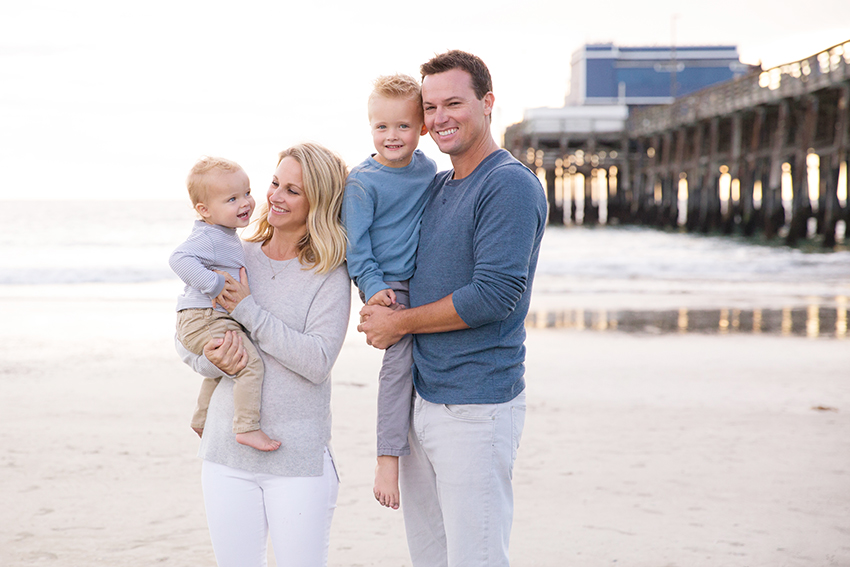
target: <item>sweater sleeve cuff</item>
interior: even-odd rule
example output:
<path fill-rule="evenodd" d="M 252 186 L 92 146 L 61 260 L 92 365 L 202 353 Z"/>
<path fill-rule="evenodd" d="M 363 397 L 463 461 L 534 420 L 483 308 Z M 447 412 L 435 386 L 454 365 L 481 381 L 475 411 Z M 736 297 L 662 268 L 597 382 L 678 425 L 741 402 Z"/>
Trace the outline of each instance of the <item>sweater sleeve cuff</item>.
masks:
<path fill-rule="evenodd" d="M 384 281 L 380 281 L 369 284 L 364 291 L 365 300 L 368 302 L 370 298 L 380 291 L 391 288 Z"/>
<path fill-rule="evenodd" d="M 211 297 L 214 298 L 221 294 L 225 286 L 226 281 L 224 276 L 220 274 L 213 272 L 216 277 L 216 284 L 211 293 L 210 294 Z"/>
<path fill-rule="evenodd" d="M 471 290 L 471 286 L 467 285 L 459 289 L 452 293 L 452 300 L 454 308 L 458 315 L 470 328 L 474 328 L 490 322 L 491 319 L 489 314 L 476 300 L 476 294 Z"/>

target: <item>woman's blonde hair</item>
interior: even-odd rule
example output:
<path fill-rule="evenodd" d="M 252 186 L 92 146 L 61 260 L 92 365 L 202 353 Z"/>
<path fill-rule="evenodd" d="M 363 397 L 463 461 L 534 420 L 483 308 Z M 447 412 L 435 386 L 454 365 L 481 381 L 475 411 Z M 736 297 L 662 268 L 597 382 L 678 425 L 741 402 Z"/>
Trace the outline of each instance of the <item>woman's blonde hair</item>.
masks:
<path fill-rule="evenodd" d="M 341 210 L 343 194 L 348 170 L 343 160 L 333 152 L 316 143 L 304 143 L 293 146 L 279 154 L 278 166 L 285 157 L 294 158 L 302 168 L 303 189 L 309 205 L 309 209 L 306 222 L 307 232 L 298 245 L 298 260 L 303 265 L 315 269 L 317 273 L 328 273 L 343 263 L 345 259 L 347 238 L 341 221 Z M 264 243 L 271 239 L 274 229 L 268 222 L 268 201 L 261 208 L 255 232 L 247 238 L 247 241 Z"/>

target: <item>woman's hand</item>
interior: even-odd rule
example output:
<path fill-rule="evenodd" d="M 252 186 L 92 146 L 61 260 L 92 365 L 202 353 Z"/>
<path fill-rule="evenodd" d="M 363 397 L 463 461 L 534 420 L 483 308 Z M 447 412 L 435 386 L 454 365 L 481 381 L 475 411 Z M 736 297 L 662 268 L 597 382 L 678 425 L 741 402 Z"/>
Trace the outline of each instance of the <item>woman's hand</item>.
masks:
<path fill-rule="evenodd" d="M 242 342 L 242 337 L 234 331 L 227 331 L 223 338 L 215 338 L 210 340 L 204 347 L 204 354 L 207 358 L 211 362 L 223 372 L 231 376 L 236 374 L 246 366 L 248 361 L 248 354 Z"/>
<path fill-rule="evenodd" d="M 223 290 L 215 299 L 213 303 L 221 306 L 229 313 L 233 311 L 240 302 L 251 294 L 249 286 L 247 282 L 247 272 L 243 266 L 240 270 L 240 280 L 236 281 L 230 274 L 222 271 L 215 271 L 225 277 L 225 285 Z"/>

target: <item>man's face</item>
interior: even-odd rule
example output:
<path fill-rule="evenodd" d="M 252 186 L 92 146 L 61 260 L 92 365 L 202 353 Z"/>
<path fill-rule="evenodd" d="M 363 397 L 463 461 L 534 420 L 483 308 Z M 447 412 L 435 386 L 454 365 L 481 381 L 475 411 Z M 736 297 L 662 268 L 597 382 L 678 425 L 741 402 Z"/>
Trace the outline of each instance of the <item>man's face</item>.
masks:
<path fill-rule="evenodd" d="M 426 127 L 439 148 L 442 152 L 454 157 L 460 157 L 470 149 L 483 142 L 489 134 L 490 122 L 488 118 L 492 111 L 493 95 L 489 93 L 481 100 L 476 98 L 470 74 L 460 69 L 453 69 L 442 73 L 427 76 L 423 79 L 422 92 Z"/>

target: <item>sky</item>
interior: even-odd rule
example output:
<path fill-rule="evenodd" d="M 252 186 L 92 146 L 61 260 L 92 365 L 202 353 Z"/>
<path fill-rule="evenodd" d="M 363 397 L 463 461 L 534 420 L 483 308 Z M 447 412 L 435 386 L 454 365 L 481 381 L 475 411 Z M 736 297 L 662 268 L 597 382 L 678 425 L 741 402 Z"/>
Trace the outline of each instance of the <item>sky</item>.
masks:
<path fill-rule="evenodd" d="M 586 43 L 612 42 L 621 45 L 737 45 L 743 62 L 769 67 L 802 58 L 850 39 L 850 1 L 824 0 L 808 4 L 779 0 L 716 0 L 709 3 L 674 0 L 611 1 L 593 4 L 550 0 L 504 1 L 436 0 L 424 3 L 327 1 L 247 0 L 243 2 L 152 0 L 140 3 L 93 0 L 31 0 L 0 4 L 0 202 L 21 199 L 185 199 L 185 174 L 200 155 L 218 155 L 238 161 L 249 174 L 255 194 L 266 191 L 279 151 L 300 141 L 317 141 L 338 152 L 352 167 L 372 153 L 365 103 L 375 76 L 402 72 L 418 78 L 419 65 L 437 53 L 459 48 L 479 55 L 490 67 L 496 100 L 493 131 L 498 141 L 507 125 L 520 121 L 526 108 L 563 106 L 569 83 L 571 53 Z M 419 146 L 445 170 L 451 163 L 426 136 Z"/>

